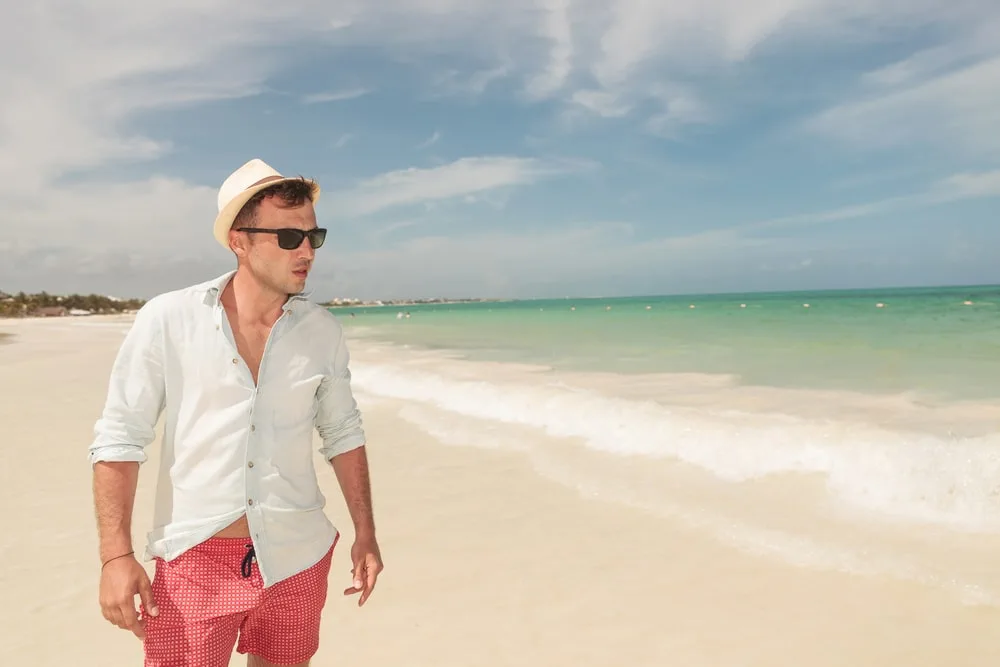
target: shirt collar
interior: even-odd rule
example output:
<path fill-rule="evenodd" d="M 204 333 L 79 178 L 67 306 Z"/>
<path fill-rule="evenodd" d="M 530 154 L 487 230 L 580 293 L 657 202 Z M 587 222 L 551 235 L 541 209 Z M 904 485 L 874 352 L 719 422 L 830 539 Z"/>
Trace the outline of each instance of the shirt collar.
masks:
<path fill-rule="evenodd" d="M 203 284 L 208 302 L 214 306 L 220 306 L 220 295 L 223 290 L 236 273 L 235 269 L 227 272 L 214 279 L 208 281 Z M 301 293 L 289 295 L 289 297 L 282 307 L 284 311 L 288 311 L 292 309 L 293 303 L 297 301 L 307 301 L 314 292 L 311 290 L 307 290 Z"/>

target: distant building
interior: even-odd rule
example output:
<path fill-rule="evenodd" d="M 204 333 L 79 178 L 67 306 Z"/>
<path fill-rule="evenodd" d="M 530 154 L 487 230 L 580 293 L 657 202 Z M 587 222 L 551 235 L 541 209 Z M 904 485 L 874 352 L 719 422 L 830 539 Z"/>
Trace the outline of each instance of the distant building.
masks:
<path fill-rule="evenodd" d="M 51 307 L 42 307 L 38 308 L 32 312 L 32 315 L 36 317 L 60 317 L 68 315 L 68 309 L 63 306 L 55 306 Z"/>

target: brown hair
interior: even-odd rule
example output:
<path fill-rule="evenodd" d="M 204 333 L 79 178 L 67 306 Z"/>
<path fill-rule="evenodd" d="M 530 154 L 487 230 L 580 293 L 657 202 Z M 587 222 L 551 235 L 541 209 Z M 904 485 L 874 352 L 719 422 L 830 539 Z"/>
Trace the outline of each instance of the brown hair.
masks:
<path fill-rule="evenodd" d="M 301 206 L 307 201 L 314 202 L 314 181 L 301 177 L 292 180 L 284 181 L 255 193 L 244 205 L 234 219 L 232 227 L 252 227 L 256 225 L 257 211 L 261 201 L 267 197 L 276 197 L 281 200 L 283 204 L 289 207 Z"/>

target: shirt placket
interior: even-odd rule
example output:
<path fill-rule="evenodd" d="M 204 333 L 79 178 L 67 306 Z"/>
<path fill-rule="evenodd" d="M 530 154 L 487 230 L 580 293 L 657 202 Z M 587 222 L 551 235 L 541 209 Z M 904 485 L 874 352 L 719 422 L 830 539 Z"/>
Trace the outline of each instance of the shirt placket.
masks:
<path fill-rule="evenodd" d="M 260 540 L 260 528 L 262 521 L 259 499 L 261 489 L 255 467 L 255 460 L 263 451 L 254 421 L 261 383 L 264 378 L 269 354 L 291 309 L 287 306 L 272 327 L 266 340 L 258 371 L 258 379 L 255 384 L 248 368 L 240 356 L 223 308 L 220 303 L 217 309 L 217 329 L 221 329 L 234 354 L 233 363 L 240 366 L 245 379 L 251 388 L 246 445 L 244 449 L 245 455 L 244 495 L 245 511 L 257 560 L 261 568 L 265 569 L 266 547 Z"/>

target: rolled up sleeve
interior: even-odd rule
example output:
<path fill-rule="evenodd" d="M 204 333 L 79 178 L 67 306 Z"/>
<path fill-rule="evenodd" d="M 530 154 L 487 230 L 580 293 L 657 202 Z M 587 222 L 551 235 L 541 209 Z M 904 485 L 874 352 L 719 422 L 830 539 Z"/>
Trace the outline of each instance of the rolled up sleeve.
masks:
<path fill-rule="evenodd" d="M 349 367 L 349 354 L 344 337 L 340 334 L 327 375 L 323 378 L 317 391 L 316 427 L 323 442 L 319 450 L 325 459 L 329 460 L 340 454 L 364 445 L 367 440 L 362 426 L 362 417 L 351 389 L 351 373 Z"/>
<path fill-rule="evenodd" d="M 155 439 L 155 428 L 164 406 L 165 390 L 163 352 L 163 330 L 157 304 L 150 300 L 139 310 L 118 352 L 112 367 L 106 400 L 102 413 L 94 427 L 94 439 L 89 448 L 89 459 L 92 464 L 101 461 L 136 462 L 143 463 L 148 459 L 144 449 Z"/>

